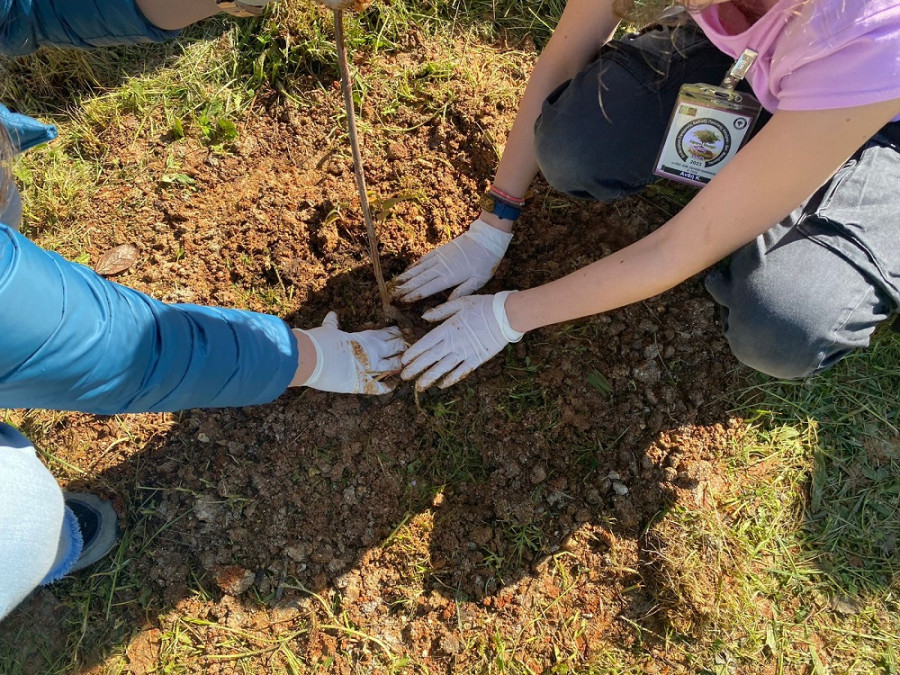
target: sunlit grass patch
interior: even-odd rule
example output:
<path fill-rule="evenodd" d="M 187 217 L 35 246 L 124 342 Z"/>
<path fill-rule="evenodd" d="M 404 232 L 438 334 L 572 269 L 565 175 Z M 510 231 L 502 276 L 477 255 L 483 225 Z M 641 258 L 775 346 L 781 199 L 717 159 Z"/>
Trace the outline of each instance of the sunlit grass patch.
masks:
<path fill-rule="evenodd" d="M 821 672 L 896 673 L 900 635 L 897 576 L 900 497 L 897 418 L 898 339 L 885 335 L 868 352 L 853 356 L 831 372 L 802 384 L 756 379 L 740 399 L 732 447 L 714 460 L 714 480 L 658 518 L 645 536 L 645 575 L 660 605 L 646 625 L 633 624 L 635 646 L 590 651 L 583 635 L 591 620 L 579 612 L 552 618 L 553 600 L 533 608 L 520 634 L 499 630 L 487 612 L 460 640 L 477 673 L 649 673 L 687 663 L 697 673 Z M 212 152 L 229 152 L 228 142 L 263 96 L 302 106 L 337 77 L 330 15 L 309 3 L 284 3 L 258 21 L 212 20 L 171 45 L 81 54 L 46 52 L 20 64 L 2 94 L 61 127 L 61 141 L 19 161 L 15 173 L 25 192 L 27 228 L 44 245 L 79 261 L 90 244 L 89 200 L 104 180 L 135 175 L 145 158 L 126 168 L 109 154 L 105 134 L 128 132 L 130 138 L 164 138 L 168 147 L 197 140 Z M 405 106 L 416 112 L 411 126 L 453 118 L 456 91 L 483 91 L 499 109 L 515 107 L 532 55 L 511 50 L 501 38 L 529 34 L 541 44 L 564 3 L 433 0 L 417 4 L 384 0 L 362 16 L 347 16 L 350 44 L 367 73 L 356 85 L 364 128 L 404 132 L 389 119 Z M 273 658 L 273 672 L 330 672 L 334 655 L 308 660 L 296 643 L 311 630 L 301 623 L 276 635 L 239 626 L 222 628 L 184 603 L 162 615 L 161 600 L 143 586 L 121 550 L 89 575 L 68 581 L 59 595 L 68 617 L 61 639 L 68 652 L 47 652 L 47 672 L 72 672 L 87 646 L 99 642 L 108 653 L 101 672 L 121 672 L 134 649 L 136 624 L 118 623 L 104 637 L 96 634 L 123 603 L 161 628 L 153 638 L 157 672 L 197 671 L 211 665 L 252 673 L 260 657 Z M 409 473 L 424 478 L 408 498 L 419 506 L 435 491 L 484 482 L 492 469 L 483 445 L 470 437 L 465 407 L 485 393 L 489 378 L 478 376 L 446 393 L 422 398 L 423 431 Z M 580 578 L 563 564 L 568 554 L 549 550 L 551 517 L 491 520 L 499 546 L 484 549 L 485 564 L 501 579 L 512 579 L 535 559 L 545 560 L 538 573 L 567 593 Z M 509 349 L 495 364 L 504 370 L 504 392 L 491 391 L 492 415 L 553 431 L 559 423 L 558 403 L 541 388 L 537 364 Z M 382 546 L 400 574 L 394 610 L 413 614 L 434 572 L 428 542 L 434 521 L 432 512 L 402 518 Z M 414 663 L 420 656 L 401 657 L 375 626 L 357 624 L 341 607 L 341 591 L 325 597 L 285 585 L 321 603 L 320 634 L 346 639 L 341 656 L 366 648 L 378 658 L 358 672 L 429 672 Z M 571 337 L 567 348 L 589 365 L 582 376 L 594 395 L 609 398 L 615 395 L 606 374 L 589 364 L 599 336 L 589 321 L 554 329 Z M 161 531 L 149 489 L 138 487 L 128 504 L 134 555 L 146 556 Z M 440 32 L 423 62 L 392 72 L 390 57 L 406 48 L 412 25 Z M 280 286 L 236 289 L 241 303 L 281 312 L 290 298 L 272 261 Z M 586 441 L 576 457 L 585 474 L 604 468 L 601 460 L 618 441 L 613 437 Z M 63 413 L 15 415 L 38 446 Z M 645 196 L 672 215 L 686 202 L 685 192 L 653 188 Z M 172 156 L 161 179 L 165 190 L 191 190 L 191 179 Z M 42 456 L 61 478 L 85 478 L 92 468 L 66 464 L 50 446 Z M 428 200 L 414 169 L 404 171 L 408 185 L 381 203 L 400 198 L 419 204 Z M 499 156 L 504 135 L 494 120 L 478 119 L 488 156 Z M 541 198 L 542 207 L 564 219 L 574 203 L 554 193 Z M 554 646 L 556 662 L 550 667 L 531 657 L 540 638 Z M 208 580 L 196 569 L 189 590 L 193 599 L 209 601 Z M 16 650 L 0 647 L 0 672 L 19 672 Z M 366 151 L 385 152 L 387 139 L 370 138 Z M 335 127 L 322 133 L 341 138 L 341 111 L 334 108 Z M 611 551 L 604 575 L 624 566 Z M 658 632 L 653 620 L 663 614 L 668 625 Z"/>
<path fill-rule="evenodd" d="M 704 672 L 718 672 L 716 664 L 758 673 L 763 666 L 777 672 L 894 673 L 900 628 L 897 612 L 900 566 L 895 547 L 900 529 L 900 473 L 898 463 L 897 401 L 900 370 L 900 339 L 883 333 L 869 351 L 852 355 L 831 371 L 801 383 L 752 378 L 759 382 L 742 391 L 740 412 L 746 420 L 730 454 L 718 458 L 715 473 L 721 478 L 709 486 L 702 503 L 683 502 L 654 525 L 646 536 L 646 576 L 667 616 L 672 638 Z"/>

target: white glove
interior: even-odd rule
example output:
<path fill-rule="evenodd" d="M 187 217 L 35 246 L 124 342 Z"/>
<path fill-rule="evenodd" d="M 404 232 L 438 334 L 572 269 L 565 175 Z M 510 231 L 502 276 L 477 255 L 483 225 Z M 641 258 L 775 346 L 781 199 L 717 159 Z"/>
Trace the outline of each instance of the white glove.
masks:
<path fill-rule="evenodd" d="M 502 231 L 479 219 L 474 221 L 467 232 L 431 251 L 397 278 L 402 283 L 394 292 L 395 297 L 405 302 L 416 301 L 452 287 L 457 286 L 449 297 L 451 301 L 474 292 L 489 281 L 506 252 L 513 235 Z"/>
<path fill-rule="evenodd" d="M 351 9 L 357 11 L 362 11 L 368 7 L 371 4 L 372 0 L 315 0 L 330 9 L 337 10 Z"/>
<path fill-rule="evenodd" d="M 456 383 L 468 375 L 476 368 L 500 352 L 507 344 L 521 340 L 524 334 L 515 330 L 510 326 L 505 307 L 506 298 L 515 291 L 505 291 L 497 294 L 470 296 L 451 301 L 429 310 L 422 317 L 430 321 L 447 320 L 431 331 L 405 352 L 401 358 L 404 368 L 401 375 L 403 379 L 410 380 L 422 374 L 415 387 L 422 392 L 443 377 L 439 388 L 446 388 Z"/>
<path fill-rule="evenodd" d="M 220 10 L 237 17 L 246 17 L 261 16 L 266 5 L 273 0 L 217 0 L 217 4 Z"/>
<path fill-rule="evenodd" d="M 391 391 L 395 386 L 381 381 L 384 377 L 398 372 L 402 368 L 399 356 L 407 346 L 398 327 L 379 330 L 369 330 L 350 334 L 338 329 L 338 315 L 333 311 L 328 313 L 320 327 L 309 330 L 294 329 L 308 336 L 312 342 L 316 353 L 316 367 L 304 385 L 318 390 L 339 393 L 385 394 Z"/>

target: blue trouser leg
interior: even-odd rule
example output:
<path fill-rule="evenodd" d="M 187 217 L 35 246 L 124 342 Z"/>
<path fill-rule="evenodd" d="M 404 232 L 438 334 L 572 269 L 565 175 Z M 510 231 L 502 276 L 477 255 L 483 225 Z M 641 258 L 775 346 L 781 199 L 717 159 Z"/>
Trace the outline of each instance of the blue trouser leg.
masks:
<path fill-rule="evenodd" d="M 34 449 L 27 439 L 10 426 L 0 423 L 0 620 L 42 582 L 51 581 L 68 571 L 77 555 L 69 539 L 69 529 L 75 516 L 65 509 L 61 490 L 53 477 L 36 456 Z"/>
<path fill-rule="evenodd" d="M 900 245 L 896 245 L 900 214 L 900 123 L 888 125 L 854 156 L 818 193 L 758 239 L 736 252 L 728 264 L 708 275 L 706 286 L 721 307 L 726 336 L 737 359 L 762 372 L 785 378 L 804 377 L 829 366 L 854 349 L 866 346 L 877 324 L 896 312 L 900 301 Z M 651 173 L 680 85 L 687 83 L 718 83 L 733 60 L 717 50 L 694 24 L 677 27 L 662 26 L 613 42 L 602 50 L 597 60 L 550 95 L 535 126 L 535 149 L 541 171 L 552 186 L 575 197 L 609 202 L 635 192 L 658 179 Z M 770 115 L 763 113 L 760 127 Z"/>

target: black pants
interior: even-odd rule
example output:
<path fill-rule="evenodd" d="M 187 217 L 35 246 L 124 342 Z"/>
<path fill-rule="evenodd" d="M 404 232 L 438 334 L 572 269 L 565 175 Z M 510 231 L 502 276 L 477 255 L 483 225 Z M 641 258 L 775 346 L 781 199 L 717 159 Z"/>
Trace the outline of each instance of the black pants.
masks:
<path fill-rule="evenodd" d="M 863 147 L 813 196 L 781 222 L 731 256 L 730 264 L 711 273 L 706 280 L 707 288 L 721 307 L 726 336 L 735 355 L 749 366 L 781 378 L 805 377 L 826 368 L 854 349 L 867 346 L 875 326 L 896 311 L 900 300 L 900 123 L 887 125 Z M 535 125 L 535 147 L 540 168 L 550 185 L 572 196 L 609 202 L 627 195 L 658 179 L 651 173 L 681 84 L 703 82 L 718 85 L 734 60 L 719 51 L 693 22 L 658 26 L 605 45 L 596 61 L 549 96 Z M 764 112 L 756 131 L 771 117 Z M 749 91 L 744 81 L 738 87 Z"/>

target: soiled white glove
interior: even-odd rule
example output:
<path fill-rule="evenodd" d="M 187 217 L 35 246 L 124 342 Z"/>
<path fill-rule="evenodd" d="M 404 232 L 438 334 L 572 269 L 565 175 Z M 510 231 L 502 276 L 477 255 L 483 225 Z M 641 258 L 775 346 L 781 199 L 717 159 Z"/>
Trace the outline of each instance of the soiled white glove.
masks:
<path fill-rule="evenodd" d="M 308 336 L 316 350 L 316 367 L 304 385 L 318 390 L 339 393 L 385 394 L 391 391 L 395 385 L 381 381 L 384 377 L 397 372 L 402 368 L 399 356 L 407 346 L 398 327 L 350 333 L 339 330 L 337 314 L 333 311 L 328 313 L 320 327 L 309 330 L 296 330 Z"/>
<path fill-rule="evenodd" d="M 372 0 L 316 0 L 318 3 L 323 5 L 332 10 L 338 10 L 351 9 L 357 11 L 362 11 L 368 7 L 371 4 Z"/>
<path fill-rule="evenodd" d="M 405 302 L 416 301 L 452 287 L 457 286 L 449 297 L 451 301 L 474 292 L 489 281 L 506 252 L 513 235 L 502 231 L 478 219 L 470 227 L 468 231 L 428 253 L 397 278 L 402 283 L 394 292 L 395 297 Z"/>
<path fill-rule="evenodd" d="M 260 16 L 263 12 L 266 5 L 273 0 L 216 0 L 220 10 L 237 17 L 247 17 Z"/>
<path fill-rule="evenodd" d="M 465 297 L 449 302 L 427 311 L 422 317 L 430 321 L 447 320 L 431 331 L 405 352 L 401 359 L 404 366 L 401 376 L 407 380 L 415 378 L 421 374 L 416 385 L 418 390 L 425 390 L 443 377 L 439 388 L 445 388 L 455 384 L 502 350 L 508 343 L 520 341 L 524 335 L 510 326 L 505 307 L 506 298 L 515 291 L 506 291 L 493 295 L 481 295 Z"/>

